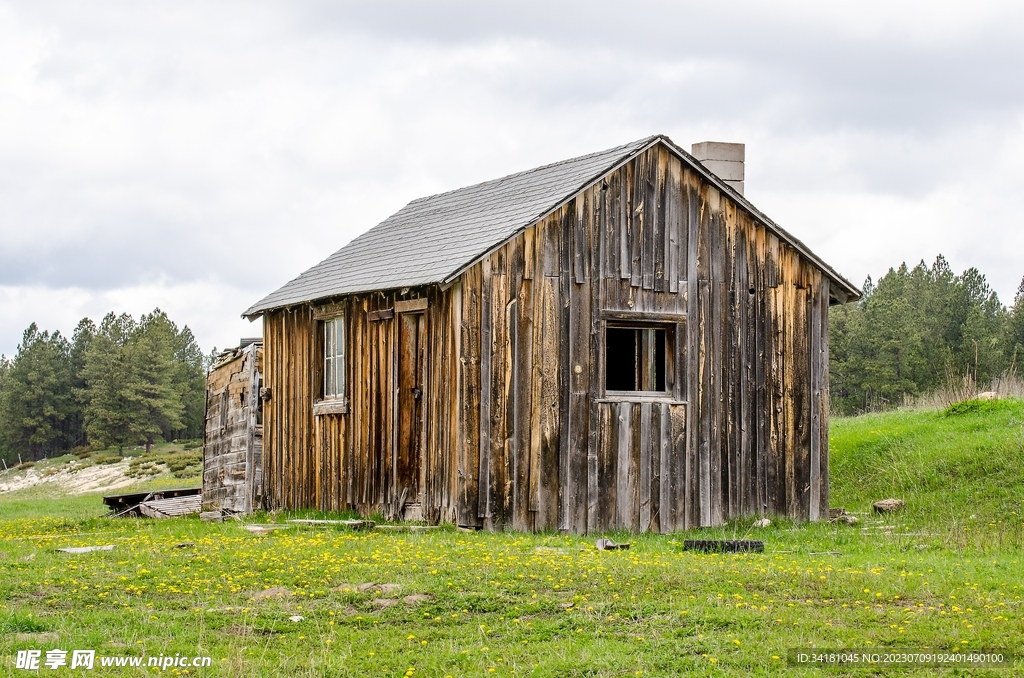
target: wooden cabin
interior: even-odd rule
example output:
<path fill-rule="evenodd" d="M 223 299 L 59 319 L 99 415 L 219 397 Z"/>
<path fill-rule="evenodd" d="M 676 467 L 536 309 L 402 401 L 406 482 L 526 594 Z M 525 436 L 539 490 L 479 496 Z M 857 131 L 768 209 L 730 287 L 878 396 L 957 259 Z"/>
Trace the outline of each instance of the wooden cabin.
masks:
<path fill-rule="evenodd" d="M 261 339 L 242 340 L 239 347 L 222 352 L 207 376 L 206 409 L 203 455 L 202 511 L 219 511 L 223 513 L 248 513 L 259 507 L 262 501 L 262 403 L 261 399 L 263 347 Z"/>
<path fill-rule="evenodd" d="M 828 307 L 858 297 L 860 291 L 742 197 L 742 145 L 696 145 L 701 161 L 661 135 L 413 202 L 244 312 L 248 318 L 263 317 L 265 358 L 264 501 L 269 508 L 357 509 L 360 513 L 484 528 L 592 533 L 616 529 L 669 532 L 764 513 L 811 521 L 828 515 Z"/>

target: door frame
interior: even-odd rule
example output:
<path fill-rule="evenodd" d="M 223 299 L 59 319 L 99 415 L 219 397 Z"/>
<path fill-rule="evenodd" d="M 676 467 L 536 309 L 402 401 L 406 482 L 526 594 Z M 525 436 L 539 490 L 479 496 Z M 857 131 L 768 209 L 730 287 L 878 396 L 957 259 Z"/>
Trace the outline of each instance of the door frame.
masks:
<path fill-rule="evenodd" d="M 417 356 L 422 393 L 420 400 L 420 419 L 418 435 L 418 495 L 414 497 L 407 496 L 402 506 L 396 506 L 400 516 L 405 504 L 418 503 L 425 519 L 427 487 L 426 459 L 427 399 L 429 373 L 427 348 L 429 341 L 428 312 L 425 304 L 420 307 L 407 310 L 400 310 L 400 301 L 396 306 L 395 321 L 395 334 L 393 342 L 393 371 L 394 377 L 392 417 L 392 461 L 391 466 L 393 501 L 397 502 L 399 498 L 399 465 L 401 437 L 402 400 L 401 395 L 402 343 L 402 333 L 406 316 L 420 316 L 417 325 Z"/>

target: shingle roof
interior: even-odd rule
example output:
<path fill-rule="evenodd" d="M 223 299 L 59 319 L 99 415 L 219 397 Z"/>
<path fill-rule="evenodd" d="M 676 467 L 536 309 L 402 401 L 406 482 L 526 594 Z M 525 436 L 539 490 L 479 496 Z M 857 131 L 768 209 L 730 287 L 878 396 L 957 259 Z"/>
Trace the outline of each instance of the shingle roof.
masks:
<path fill-rule="evenodd" d="M 413 200 L 402 209 L 246 310 L 242 316 L 255 317 L 269 310 L 346 294 L 445 282 L 489 250 L 539 219 L 606 173 L 654 143 L 663 142 L 697 170 L 822 269 L 854 298 L 860 297 L 859 291 L 809 250 L 666 137 L 656 135 L 624 145 L 444 193 Z"/>
<path fill-rule="evenodd" d="M 399 211 L 249 308 L 243 315 L 252 316 L 268 310 L 326 297 L 383 289 L 414 286 L 441 282 L 483 253 L 532 223 L 624 159 L 643 149 L 658 138 L 652 136 L 632 143 L 452 191 L 414 200 Z"/>

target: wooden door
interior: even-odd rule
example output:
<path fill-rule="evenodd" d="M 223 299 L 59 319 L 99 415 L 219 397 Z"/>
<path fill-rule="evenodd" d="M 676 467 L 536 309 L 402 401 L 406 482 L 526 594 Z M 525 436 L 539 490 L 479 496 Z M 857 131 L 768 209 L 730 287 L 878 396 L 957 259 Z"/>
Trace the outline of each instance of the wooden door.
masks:
<path fill-rule="evenodd" d="M 426 361 L 427 338 L 426 327 L 426 317 L 424 313 L 398 313 L 397 370 L 398 379 L 397 390 L 396 424 L 397 439 L 394 478 L 396 498 L 404 498 L 403 505 L 398 507 L 405 519 L 414 520 L 422 519 L 422 495 L 425 488 L 424 455 L 424 416 L 427 366 Z"/>

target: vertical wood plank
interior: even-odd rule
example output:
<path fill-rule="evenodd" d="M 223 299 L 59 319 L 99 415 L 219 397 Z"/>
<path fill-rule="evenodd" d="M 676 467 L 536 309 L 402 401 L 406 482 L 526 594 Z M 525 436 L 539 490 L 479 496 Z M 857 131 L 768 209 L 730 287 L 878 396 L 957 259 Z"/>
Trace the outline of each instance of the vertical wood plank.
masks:
<path fill-rule="evenodd" d="M 517 307 L 518 314 L 516 334 L 516 381 L 515 430 L 516 434 L 515 451 L 513 518 L 512 523 L 514 529 L 525 531 L 532 529 L 531 505 L 532 483 L 531 461 L 533 393 L 533 377 L 534 299 L 534 280 L 527 280 L 524 275 L 519 291 Z M 527 243 L 524 251 L 530 251 Z"/>
<path fill-rule="evenodd" d="M 573 490 L 571 468 L 571 456 L 569 436 L 571 401 L 571 387 L 569 383 L 573 373 L 570 363 L 572 358 L 570 329 L 574 292 L 580 285 L 576 283 L 577 271 L 576 253 L 581 253 L 579 266 L 585 261 L 586 244 L 576 242 L 585 237 L 583 231 L 583 208 L 586 202 L 586 192 L 568 202 L 561 223 L 562 232 L 561 269 L 556 306 L 557 320 L 557 364 L 554 371 L 552 388 L 556 400 L 557 418 L 551 438 L 554 449 L 549 448 L 554 463 L 552 492 L 555 503 L 555 513 L 552 525 L 561 531 L 568 531 L 570 520 L 570 503 Z"/>
<path fill-rule="evenodd" d="M 573 230 L 572 244 L 573 250 L 572 262 L 573 266 L 574 282 L 579 285 L 586 282 L 589 276 L 589 227 L 591 191 L 587 191 L 570 203 L 575 208 L 572 222 Z"/>
<path fill-rule="evenodd" d="M 829 325 L 828 321 L 830 290 L 830 282 L 822 276 L 821 287 L 821 317 L 820 321 L 821 331 L 820 336 L 821 342 L 819 356 L 820 363 L 819 374 L 821 393 L 819 401 L 820 417 L 819 446 L 820 466 L 819 470 L 821 479 L 819 513 L 822 518 L 829 517 L 830 499 L 829 453 L 829 415 L 830 411 L 829 360 Z"/>
<path fill-rule="evenodd" d="M 811 400 L 809 328 L 810 299 L 808 282 L 804 276 L 805 270 L 798 257 L 793 256 L 793 266 L 797 274 L 797 283 L 794 287 L 794 296 L 793 323 L 794 327 L 793 346 L 794 378 L 793 384 L 794 396 L 795 438 L 794 470 L 796 498 L 795 503 L 799 519 L 807 520 L 809 515 L 810 497 Z"/>
<path fill-rule="evenodd" d="M 764 513 L 768 511 L 766 458 L 768 453 L 768 444 L 769 438 L 767 416 L 769 408 L 766 392 L 766 384 L 768 377 L 766 371 L 766 361 L 769 354 L 766 348 L 767 341 L 765 332 L 767 304 L 765 278 L 765 231 L 759 227 L 755 234 L 754 253 L 754 276 L 753 286 L 755 291 L 754 300 L 754 380 L 755 472 L 757 479 L 756 500 L 759 512 Z"/>
<path fill-rule="evenodd" d="M 562 233 L 565 226 L 565 220 L 569 212 L 569 206 L 564 206 L 538 225 L 543 241 L 543 252 L 538 251 L 538 259 L 543 258 L 543 269 L 545 277 L 559 277 L 563 269 L 562 265 Z"/>
<path fill-rule="evenodd" d="M 618 228 L 619 257 L 619 277 L 624 280 L 632 280 L 632 248 L 633 234 L 632 203 L 630 197 L 632 189 L 631 182 L 633 163 L 628 163 L 616 173 L 618 189 L 618 194 L 615 199 L 616 205 L 616 220 Z"/>
<path fill-rule="evenodd" d="M 464 446 L 464 429 L 462 401 L 463 384 L 465 377 L 465 369 L 463 363 L 463 292 L 465 280 L 461 279 L 452 287 L 452 320 L 451 329 L 454 348 L 452 356 L 453 360 L 455 381 L 454 385 L 455 401 L 451 411 L 452 427 L 453 453 L 455 457 L 453 467 L 454 492 L 452 497 L 456 522 L 460 524 L 462 517 L 458 510 L 459 498 L 462 493 L 462 480 L 464 476 L 463 459 L 465 455 Z"/>
<path fill-rule="evenodd" d="M 519 412 L 522 389 L 519 374 L 519 317 L 518 300 L 513 298 L 508 307 L 508 355 L 507 374 L 509 394 L 506 415 L 509 421 L 509 428 L 505 445 L 505 463 L 506 481 L 498 488 L 502 496 L 501 503 L 504 523 L 511 526 L 515 524 L 514 509 L 519 496 L 519 489 L 523 484 L 523 476 L 520 466 L 520 442 L 521 438 Z"/>
<path fill-rule="evenodd" d="M 783 346 L 781 358 L 783 363 L 782 397 L 783 403 L 784 494 L 786 516 L 795 519 L 799 517 L 799 511 L 795 463 L 797 439 L 796 423 L 797 419 L 794 398 L 794 325 L 796 298 L 796 289 L 790 276 L 788 252 L 784 250 L 780 254 L 780 269 L 779 288 L 782 292 L 783 300 Z"/>
<path fill-rule="evenodd" d="M 669 152 L 666 147 L 658 147 L 653 175 L 655 184 L 651 187 L 651 193 L 656 205 L 652 242 L 653 256 L 653 289 L 657 292 L 664 292 L 668 290 L 667 281 L 671 248 L 668 235 L 667 220 L 667 191 Z"/>
<path fill-rule="evenodd" d="M 724 522 L 726 507 L 728 480 L 728 458 L 726 452 L 726 410 L 723 383 L 723 371 L 726 354 L 725 350 L 727 305 L 726 272 L 726 256 L 727 250 L 724 231 L 724 221 L 719 202 L 720 198 L 717 189 L 708 188 L 711 210 L 710 221 L 711 241 L 710 245 L 711 273 L 710 285 L 711 307 L 709 318 L 709 367 L 710 389 L 709 408 L 711 440 L 710 445 L 711 476 L 710 481 L 710 524 L 718 525 Z"/>
<path fill-rule="evenodd" d="M 816 283 L 812 289 L 812 307 L 810 315 L 810 382 L 811 392 L 810 415 L 810 460 L 809 479 L 810 491 L 808 520 L 815 521 L 820 519 L 821 484 L 820 465 L 821 398 L 822 394 L 820 369 L 821 365 L 821 315 L 823 279 L 819 272 Z"/>
<path fill-rule="evenodd" d="M 661 458 L 664 451 L 664 444 L 665 440 L 662 436 L 662 415 L 665 403 L 652 403 L 650 427 L 651 434 L 648 489 L 650 505 L 650 513 L 646 529 L 657 532 L 662 532 L 661 507 Z M 642 526 L 645 521 L 641 520 Z"/>
<path fill-rule="evenodd" d="M 678 294 L 680 278 L 686 274 L 680 267 L 680 244 L 685 229 L 682 217 L 685 207 L 682 194 L 681 177 L 681 166 L 677 158 L 669 156 L 665 169 L 663 183 L 665 194 L 664 205 L 665 217 L 664 235 L 665 239 L 666 274 L 668 285 L 668 291 L 673 294 Z"/>
<path fill-rule="evenodd" d="M 755 462 L 751 437 L 753 426 L 751 419 L 752 412 L 751 407 L 754 357 L 751 350 L 752 328 L 749 262 L 749 235 L 753 224 L 745 218 L 737 231 L 737 255 L 736 268 L 738 277 L 737 284 L 737 321 L 739 325 L 737 332 L 738 343 L 737 350 L 739 365 L 739 446 L 741 477 L 741 495 L 740 510 L 743 515 L 756 515 L 759 511 L 756 500 L 756 485 Z"/>
<path fill-rule="evenodd" d="M 493 293 L 492 284 L 491 257 L 485 257 L 480 263 L 481 274 L 480 327 L 479 331 L 480 339 L 480 386 L 478 450 L 478 497 L 477 514 L 479 518 L 488 518 L 492 517 L 491 492 L 491 433 L 492 361 L 493 349 L 492 336 L 493 326 L 491 301 Z"/>
<path fill-rule="evenodd" d="M 629 485 L 630 457 L 632 438 L 632 404 L 627 402 L 616 403 L 617 431 L 617 439 L 615 448 L 616 458 L 616 479 L 615 525 L 616 529 L 629 529 L 632 522 L 631 516 L 632 498 Z"/>
<path fill-rule="evenodd" d="M 522 275 L 524 280 L 532 280 L 534 276 L 535 248 L 534 242 L 537 234 L 537 226 L 533 226 L 526 229 L 523 234 L 523 264 Z"/>
<path fill-rule="evenodd" d="M 628 499 L 626 514 L 629 522 L 623 528 L 635 532 L 639 532 L 640 500 L 640 466 L 641 444 L 641 424 L 640 420 L 641 408 L 641 403 L 630 403 L 630 436 L 628 450 L 627 495 Z"/>
<path fill-rule="evenodd" d="M 640 450 L 639 473 L 639 519 L 638 528 L 642 533 L 651 529 L 652 504 L 651 487 L 652 479 L 653 451 L 654 437 L 652 433 L 652 403 L 645 402 L 640 405 Z"/>
<path fill-rule="evenodd" d="M 672 442 L 672 434 L 670 408 L 669 403 L 662 403 L 658 405 L 659 412 L 658 445 L 659 476 L 658 481 L 658 511 L 659 531 L 664 534 L 676 530 L 677 516 L 676 503 L 673 491 L 676 481 L 676 476 L 683 461 L 675 452 Z"/>
<path fill-rule="evenodd" d="M 561 428 L 563 436 L 560 442 L 561 455 L 565 468 L 565 485 L 562 489 L 566 513 L 563 528 L 578 533 L 586 532 L 588 481 L 588 461 L 590 433 L 590 394 L 594 379 L 591 357 L 592 346 L 591 325 L 591 295 L 601 279 L 598 275 L 587 274 L 592 283 L 588 286 L 572 284 L 566 290 L 568 321 L 561 338 L 568 346 L 568 355 L 562 367 L 567 373 L 568 390 L 568 404 L 565 420 Z M 577 230 L 575 236 L 586 240 L 579 246 L 593 254 L 599 233 L 595 231 L 590 213 L 593 207 L 594 191 L 588 191 L 584 197 L 584 212 L 577 215 L 577 222 L 583 221 L 584 228 Z M 589 261 L 597 260 L 588 256 Z"/>
<path fill-rule="evenodd" d="M 503 523 L 502 490 L 506 477 L 505 468 L 509 421 L 508 417 L 509 377 L 510 373 L 509 358 L 508 317 L 509 293 L 507 267 L 510 248 L 506 246 L 493 255 L 490 309 L 492 328 L 489 352 L 491 356 L 490 379 L 486 384 L 491 393 L 489 421 L 490 431 L 490 475 L 488 488 L 489 502 L 490 529 L 499 529 Z"/>
<path fill-rule="evenodd" d="M 656 276 L 658 231 L 657 230 L 658 221 L 657 182 L 658 148 L 648 150 L 644 154 L 646 161 L 643 176 L 640 176 L 639 193 L 643 201 L 643 208 L 641 212 L 642 256 L 641 266 L 642 276 L 642 287 L 646 290 L 653 290 Z"/>
<path fill-rule="evenodd" d="M 589 302 L 586 321 L 589 325 L 588 368 L 589 381 L 587 399 L 589 403 L 586 469 L 587 478 L 586 495 L 586 533 L 597 532 L 599 519 L 598 460 L 602 422 L 599 414 L 598 395 L 603 394 L 603 368 L 601 363 L 604 353 L 604 331 L 597 312 L 602 306 L 602 290 L 606 280 L 612 276 L 610 268 L 604 276 L 595 270 L 591 279 Z M 610 189 L 605 189 L 606 184 L 601 185 L 601 199 L 595 202 L 597 213 L 595 222 L 600 225 L 598 248 L 604 247 L 607 254 L 612 247 L 604 240 L 614 230 L 609 215 L 609 201 Z"/>
<path fill-rule="evenodd" d="M 697 248 L 700 232 L 700 198 L 693 173 L 688 170 L 684 173 L 685 181 L 685 213 L 686 221 L 685 230 L 688 234 L 686 279 L 687 299 L 687 344 L 688 348 L 687 371 L 687 406 L 684 411 L 686 418 L 685 426 L 677 427 L 673 412 L 673 431 L 682 430 L 686 436 L 686 443 L 682 450 L 685 463 L 682 480 L 684 512 L 682 519 L 685 528 L 701 524 L 700 495 L 700 463 L 702 447 L 698 414 L 701 400 L 701 376 L 703 372 L 703 353 L 701 347 L 701 310 L 703 306 L 699 289 Z"/>
<path fill-rule="evenodd" d="M 628 189 L 630 193 L 629 212 L 629 230 L 630 286 L 636 288 L 642 285 L 643 277 L 644 231 L 645 233 L 644 211 L 647 207 L 645 203 L 645 182 L 649 157 L 646 153 L 637 157 L 635 161 L 626 165 L 626 169 L 634 169 L 629 175 Z"/>

